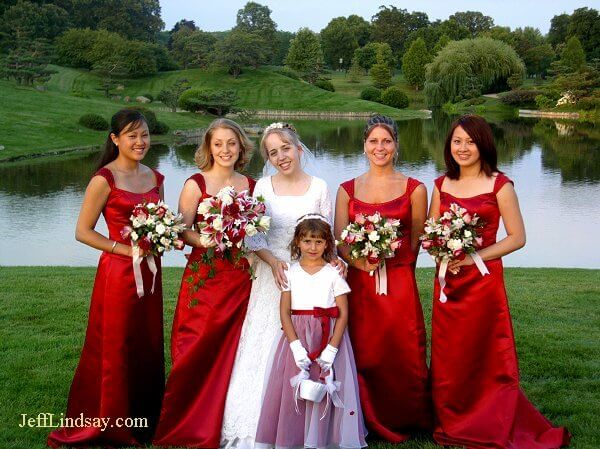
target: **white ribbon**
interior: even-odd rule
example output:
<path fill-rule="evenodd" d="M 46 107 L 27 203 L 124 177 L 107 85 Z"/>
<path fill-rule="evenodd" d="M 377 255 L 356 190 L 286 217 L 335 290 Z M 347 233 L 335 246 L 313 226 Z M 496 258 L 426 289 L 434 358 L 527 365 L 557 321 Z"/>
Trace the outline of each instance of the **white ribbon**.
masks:
<path fill-rule="evenodd" d="M 443 303 L 447 302 L 447 297 L 444 292 L 444 289 L 446 285 L 445 277 L 448 267 L 449 259 L 443 259 L 440 265 L 438 273 L 438 279 L 440 287 L 440 292 L 439 301 Z M 483 260 L 480 255 L 476 252 L 475 252 L 470 254 L 470 255 L 482 276 L 490 274 Z"/>
<path fill-rule="evenodd" d="M 340 398 L 338 392 L 341 388 L 341 381 L 334 381 L 333 366 L 329 373 L 325 378 L 327 393 L 326 405 L 323 414 L 319 420 L 323 420 L 327 413 L 329 408 L 330 402 L 331 401 L 335 407 L 344 408 L 344 404 Z"/>
<path fill-rule="evenodd" d="M 372 275 L 375 274 L 375 282 L 376 294 L 383 295 L 387 295 L 387 273 L 385 261 L 384 259 L 383 262 L 376 270 L 369 272 L 370 276 L 374 276 Z"/>
<path fill-rule="evenodd" d="M 133 268 L 136 287 L 138 297 L 141 298 L 144 296 L 143 278 L 141 270 L 141 266 L 142 260 L 146 259 L 149 268 L 153 275 L 152 282 L 151 293 L 154 293 L 155 281 L 157 272 L 157 268 L 155 260 L 154 255 L 150 254 L 144 257 L 140 257 L 140 248 L 132 243 L 132 248 Z"/>
<path fill-rule="evenodd" d="M 306 370 L 301 370 L 298 374 L 290 379 L 290 383 L 294 391 L 295 410 L 297 414 L 301 414 L 298 406 L 298 401 L 299 395 L 300 385 L 303 380 L 309 379 L 309 372 Z"/>

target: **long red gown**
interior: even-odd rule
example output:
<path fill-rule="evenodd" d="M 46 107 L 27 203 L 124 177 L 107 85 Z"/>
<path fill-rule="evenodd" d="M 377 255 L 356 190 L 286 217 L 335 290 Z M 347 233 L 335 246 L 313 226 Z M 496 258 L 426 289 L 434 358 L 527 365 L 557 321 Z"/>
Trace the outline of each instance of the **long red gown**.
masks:
<path fill-rule="evenodd" d="M 414 429 L 431 429 L 432 422 L 430 396 L 428 388 L 428 371 L 426 363 L 426 336 L 423 314 L 416 283 L 415 274 L 416 256 L 411 249 L 410 237 L 411 231 L 411 204 L 410 197 L 415 188 L 422 183 L 409 177 L 405 194 L 391 201 L 378 204 L 365 203 L 354 198 L 354 180 L 345 181 L 342 186 L 349 195 L 349 220 L 353 221 L 357 213 L 372 214 L 378 210 L 382 216 L 401 219 L 402 242 L 394 258 L 386 259 L 388 295 L 376 295 L 375 277 L 364 271 L 350 267 L 347 280 L 352 291 L 349 295 L 349 331 L 357 365 L 361 404 L 369 432 L 393 443 L 406 441 Z"/>
<path fill-rule="evenodd" d="M 432 326 L 432 357 L 431 366 L 433 402 L 436 421 L 434 438 L 439 444 L 462 446 L 469 448 L 524 449 L 552 449 L 567 445 L 570 437 L 565 428 L 556 428 L 529 402 L 519 385 L 518 363 L 510 314 L 504 284 L 502 259 L 485 260 L 490 275 L 482 276 L 475 265 L 462 266 L 458 275 L 447 274 L 445 292 L 448 298 L 446 304 L 439 301 L 439 281 L 435 278 Z M 495 244 L 500 216 L 496 194 L 511 179 L 500 173 L 496 178 L 492 192 L 467 198 L 458 198 L 442 191 L 443 176 L 434 181 L 440 193 L 440 213 L 447 211 L 453 202 L 482 217 L 485 223 L 482 233 L 483 247 Z"/>
<path fill-rule="evenodd" d="M 247 260 L 242 258 L 236 266 L 224 259 L 215 259 L 214 277 L 210 278 L 208 274 L 210 267 L 201 260 L 206 251 L 202 248 L 193 248 L 184 271 L 174 318 L 171 340 L 172 367 L 167 384 L 159 423 L 154 440 L 156 446 L 179 446 L 205 448 L 219 448 L 222 423 L 227 392 L 232 369 L 250 294 L 251 284 Z M 202 193 L 200 201 L 208 197 L 203 176 L 197 173 L 191 177 L 198 185 Z M 248 178 L 251 193 L 256 181 Z M 201 279 L 205 284 L 198 288 L 194 287 Z"/>
<path fill-rule="evenodd" d="M 109 426 L 103 431 L 97 427 L 64 427 L 51 432 L 47 441 L 49 446 L 129 446 L 147 443 L 151 438 L 159 416 L 164 385 L 163 318 L 160 258 L 156 257 L 158 271 L 156 277 L 154 293 L 150 293 L 152 282 L 152 275 L 145 260 L 141 264 L 145 295 L 140 299 L 137 294 L 131 257 L 103 252 L 100 258 L 91 299 L 87 331 L 81 357 L 70 389 L 66 417 L 77 418 L 82 414 L 87 418 L 110 418 Z M 155 170 L 157 186 L 146 193 L 135 193 L 116 188 L 111 170 L 102 167 L 96 174 L 105 177 L 111 189 L 106 205 L 102 211 L 109 230 L 109 238 L 125 245 L 131 244 L 120 237 L 122 227 L 130 224 L 129 218 L 135 205 L 144 202 L 156 202 L 160 199 L 159 188 L 165 178 Z M 147 419 L 147 427 L 138 428 L 118 427 L 124 418 L 135 417 Z"/>

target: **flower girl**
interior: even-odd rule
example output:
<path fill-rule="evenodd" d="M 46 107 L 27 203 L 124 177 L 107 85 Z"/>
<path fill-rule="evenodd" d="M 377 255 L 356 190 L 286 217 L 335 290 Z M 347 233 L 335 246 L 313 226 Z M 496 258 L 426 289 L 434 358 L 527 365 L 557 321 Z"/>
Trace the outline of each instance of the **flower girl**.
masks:
<path fill-rule="evenodd" d="M 356 369 L 352 350 L 346 330 L 348 318 L 347 294 L 350 290 L 346 282 L 329 263 L 334 256 L 335 246 L 331 229 L 325 217 L 318 214 L 307 214 L 298 220 L 290 247 L 293 263 L 287 272 L 288 286 L 281 294 L 280 313 L 283 332 L 273 348 L 266 381 L 262 408 L 256 436 L 256 448 L 277 448 L 281 449 L 342 447 L 346 449 L 364 447 L 366 431 L 360 406 Z"/>

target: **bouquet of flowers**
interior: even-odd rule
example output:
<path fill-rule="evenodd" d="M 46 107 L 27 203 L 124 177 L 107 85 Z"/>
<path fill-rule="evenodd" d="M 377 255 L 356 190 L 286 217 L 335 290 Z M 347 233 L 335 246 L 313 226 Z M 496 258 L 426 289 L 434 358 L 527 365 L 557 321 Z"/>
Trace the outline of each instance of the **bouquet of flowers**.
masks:
<path fill-rule="evenodd" d="M 382 217 L 378 211 L 372 215 L 356 214 L 354 222 L 349 223 L 347 227 L 343 230 L 340 236 L 341 240 L 336 242 L 339 245 L 347 245 L 350 250 L 350 257 L 353 259 L 366 258 L 369 263 L 380 265 L 376 273 L 377 278 L 376 283 L 376 290 L 378 294 L 387 294 L 387 278 L 385 266 L 385 259 L 393 257 L 397 248 L 401 245 L 400 237 L 403 236 L 399 230 L 401 224 L 400 220 L 390 218 Z"/>
<path fill-rule="evenodd" d="M 478 215 L 469 213 L 466 209 L 455 203 L 451 203 L 449 211 L 444 212 L 438 219 L 429 218 L 425 223 L 424 234 L 420 237 L 422 246 L 440 266 L 438 276 L 440 283 L 440 302 L 446 302 L 447 298 L 443 291 L 448 263 L 450 260 L 461 259 L 470 254 L 483 276 L 489 273 L 481 258 L 475 250 L 482 245 L 482 239 L 478 232 L 485 225 Z"/>
<path fill-rule="evenodd" d="M 125 226 L 121 231 L 121 237 L 124 239 L 130 239 L 134 247 L 137 247 L 145 252 L 158 256 L 167 251 L 174 249 L 183 249 L 185 243 L 178 237 L 185 228 L 185 226 L 182 222 L 182 215 L 173 213 L 162 200 L 157 203 L 144 203 L 136 205 L 130 218 L 131 226 Z"/>
<path fill-rule="evenodd" d="M 141 298 L 144 294 L 143 281 L 141 271 L 141 262 L 145 258 L 149 268 L 153 274 L 152 293 L 154 289 L 154 282 L 157 271 L 154 256 L 158 256 L 167 251 L 174 249 L 183 249 L 184 243 L 179 236 L 186 226 L 182 223 L 182 215 L 173 213 L 162 200 L 157 203 L 142 203 L 135 206 L 130 219 L 131 225 L 124 226 L 120 233 L 123 239 L 130 239 L 133 247 L 133 266 L 138 296 Z M 140 258 L 140 250 L 148 254 Z"/>
<path fill-rule="evenodd" d="M 211 255 L 232 260 L 234 253 L 237 261 L 246 254 L 244 239 L 246 236 L 251 237 L 259 233 L 266 233 L 270 227 L 270 217 L 265 215 L 266 209 L 263 198 L 253 198 L 247 190 L 237 193 L 232 186 L 222 188 L 216 196 L 204 199 L 199 205 L 197 210 L 198 214 L 196 228 L 199 233 L 202 246 L 210 249 Z"/>

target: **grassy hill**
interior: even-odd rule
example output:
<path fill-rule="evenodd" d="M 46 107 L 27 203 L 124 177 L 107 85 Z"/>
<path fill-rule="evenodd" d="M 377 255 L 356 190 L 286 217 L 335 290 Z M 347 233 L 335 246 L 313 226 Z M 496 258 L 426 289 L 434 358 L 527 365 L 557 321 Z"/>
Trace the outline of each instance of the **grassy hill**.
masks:
<path fill-rule="evenodd" d="M 78 117 L 86 113 L 98 113 L 108 119 L 115 111 L 128 105 L 123 101 L 107 99 L 99 89 L 100 77 L 87 71 L 54 66 L 57 71 L 47 85 L 47 90 L 41 92 L 32 88 L 20 87 L 11 82 L 0 80 L 0 94 L 4 100 L 0 104 L 0 144 L 6 148 L 0 152 L 0 161 L 20 156 L 48 153 L 67 148 L 102 144 L 105 138 L 105 132 L 91 131 L 77 124 Z M 118 94 L 135 98 L 139 95 L 150 94 L 156 97 L 161 90 L 181 78 L 187 79 L 194 88 L 234 89 L 239 96 L 238 106 L 246 109 L 255 110 L 339 111 L 344 112 L 381 112 L 400 119 L 422 117 L 420 112 L 408 110 L 399 110 L 340 93 L 325 91 L 304 82 L 294 80 L 265 69 L 247 70 L 237 80 L 222 71 L 192 69 L 162 73 L 153 77 L 122 81 L 125 89 Z M 162 104 L 154 102 L 148 106 L 155 110 L 159 120 L 166 122 L 172 130 L 206 126 L 214 117 L 188 113 L 171 113 Z"/>

